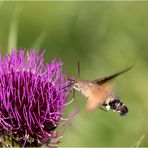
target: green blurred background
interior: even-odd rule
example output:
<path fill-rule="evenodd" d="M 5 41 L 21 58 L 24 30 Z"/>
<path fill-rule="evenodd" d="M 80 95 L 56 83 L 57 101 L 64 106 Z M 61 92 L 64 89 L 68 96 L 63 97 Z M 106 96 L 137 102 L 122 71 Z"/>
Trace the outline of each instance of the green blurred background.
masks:
<path fill-rule="evenodd" d="M 69 76 L 73 75 L 77 78 L 77 62 L 79 59 L 81 66 L 81 78 L 86 79 L 94 79 L 120 70 L 131 65 L 135 65 L 135 67 L 127 73 L 116 79 L 113 84 L 114 84 L 116 92 L 122 98 L 124 102 L 129 108 L 129 113 L 126 117 L 122 117 L 110 111 L 107 113 L 99 110 L 89 113 L 85 111 L 86 98 L 77 92 L 74 103 L 67 108 L 67 115 L 71 115 L 79 104 L 81 108 L 80 112 L 72 122 L 72 127 L 66 127 L 64 135 L 60 146 L 80 146 L 78 147 L 87 146 L 131 146 L 136 145 L 141 136 L 145 136 L 140 145 L 143 146 L 148 146 L 148 124 L 147 120 L 148 112 L 148 2 L 0 2 L 0 47 L 3 54 L 12 48 L 20 49 L 39 48 L 42 50 L 46 49 L 46 58 L 45 62 L 49 62 L 51 57 L 61 58 L 64 62 L 64 66 Z"/>

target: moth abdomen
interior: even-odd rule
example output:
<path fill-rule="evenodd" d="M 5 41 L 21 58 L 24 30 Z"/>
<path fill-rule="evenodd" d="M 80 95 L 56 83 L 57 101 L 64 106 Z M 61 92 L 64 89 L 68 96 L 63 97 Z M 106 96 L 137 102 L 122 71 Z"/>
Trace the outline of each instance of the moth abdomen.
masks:
<path fill-rule="evenodd" d="M 109 103 L 105 105 L 107 109 L 109 109 L 113 110 L 113 111 L 118 113 L 120 116 L 124 116 L 128 113 L 128 109 L 118 97 L 114 97 L 116 98 L 114 100 L 110 100 L 110 102 Z"/>

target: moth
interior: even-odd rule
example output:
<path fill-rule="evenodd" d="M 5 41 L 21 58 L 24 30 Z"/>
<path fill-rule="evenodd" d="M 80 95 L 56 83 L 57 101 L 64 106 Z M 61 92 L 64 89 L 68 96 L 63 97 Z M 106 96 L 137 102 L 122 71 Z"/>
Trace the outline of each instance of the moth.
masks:
<path fill-rule="evenodd" d="M 81 79 L 75 80 L 71 79 L 71 84 L 75 90 L 79 91 L 79 92 L 87 98 L 88 98 L 86 108 L 89 111 L 91 111 L 99 107 L 104 106 L 105 106 L 107 110 L 111 109 L 112 111 L 116 112 L 121 116 L 123 116 L 127 114 L 128 113 L 128 109 L 127 106 L 125 106 L 119 97 L 113 93 L 112 92 L 109 88 L 109 85 L 112 80 L 118 76 L 130 70 L 133 66 L 132 66 L 113 74 L 106 76 L 102 78 L 100 78 L 93 80 L 79 80 Z M 79 77 L 80 69 L 80 65 L 78 61 L 78 75 Z"/>

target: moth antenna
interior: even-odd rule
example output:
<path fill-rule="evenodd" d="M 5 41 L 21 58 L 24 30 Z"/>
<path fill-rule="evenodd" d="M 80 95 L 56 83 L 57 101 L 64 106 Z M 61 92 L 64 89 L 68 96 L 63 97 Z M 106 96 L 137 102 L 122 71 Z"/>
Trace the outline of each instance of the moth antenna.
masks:
<path fill-rule="evenodd" d="M 80 79 L 80 62 L 78 60 L 78 79 Z"/>

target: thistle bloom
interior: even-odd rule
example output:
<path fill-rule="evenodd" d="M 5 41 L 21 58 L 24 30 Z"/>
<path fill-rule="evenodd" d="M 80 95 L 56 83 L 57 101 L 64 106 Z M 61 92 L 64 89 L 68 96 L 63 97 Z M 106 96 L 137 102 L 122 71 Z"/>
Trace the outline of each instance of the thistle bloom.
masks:
<path fill-rule="evenodd" d="M 60 121 L 63 119 L 62 116 L 64 112 L 64 108 L 70 91 L 68 87 L 65 87 L 70 83 L 66 78 L 66 74 L 62 72 L 62 62 L 54 59 L 51 60 L 51 63 L 44 66 L 44 53 L 40 54 L 39 55 L 39 51 L 31 50 L 29 52 L 22 50 L 16 51 L 12 49 L 12 52 L 7 54 L 5 58 L 0 55 L 0 135 L 1 145 L 11 141 L 13 147 L 17 144 L 22 147 L 29 146 L 39 146 L 39 144 L 49 143 L 52 139 L 59 137 L 59 133 L 55 132 L 56 127 L 60 126 Z M 6 140 L 6 136 L 8 137 Z"/>

